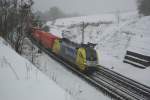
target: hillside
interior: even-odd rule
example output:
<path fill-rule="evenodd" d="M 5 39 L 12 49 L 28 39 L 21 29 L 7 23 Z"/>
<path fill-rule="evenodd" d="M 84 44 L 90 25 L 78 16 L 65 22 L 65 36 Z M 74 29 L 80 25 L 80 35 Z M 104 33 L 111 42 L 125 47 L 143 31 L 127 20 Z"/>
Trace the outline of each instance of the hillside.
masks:
<path fill-rule="evenodd" d="M 149 78 L 148 77 L 150 74 L 150 69 L 149 67 L 145 69 L 141 69 L 125 63 L 123 63 L 123 60 L 127 50 L 133 50 L 146 55 L 149 55 L 150 47 L 148 44 L 150 43 L 150 37 L 149 39 L 150 33 L 149 35 L 150 30 L 148 26 L 150 25 L 150 16 L 140 18 L 134 13 L 128 13 L 125 15 L 123 14 L 119 16 L 120 20 L 116 22 L 116 17 L 111 17 L 114 16 L 109 14 L 105 15 L 99 15 L 99 17 L 95 16 L 80 17 L 67 19 L 60 19 L 56 20 L 55 24 L 49 24 L 52 22 L 48 22 L 48 24 L 51 28 L 51 33 L 56 34 L 54 33 L 61 35 L 62 31 L 66 30 L 65 36 L 71 40 L 75 42 L 81 43 L 81 39 L 82 33 L 81 28 L 82 30 L 82 26 L 81 22 L 88 23 L 88 24 L 84 31 L 85 39 L 85 43 L 90 42 L 95 43 L 97 44 L 96 49 L 98 53 L 99 57 L 99 64 L 109 68 L 115 71 L 133 79 L 140 82 L 150 86 Z M 121 19 L 122 15 L 125 18 Z M 94 23 L 99 23 L 96 25 L 92 23 Z M 110 21 L 110 23 L 106 22 Z"/>

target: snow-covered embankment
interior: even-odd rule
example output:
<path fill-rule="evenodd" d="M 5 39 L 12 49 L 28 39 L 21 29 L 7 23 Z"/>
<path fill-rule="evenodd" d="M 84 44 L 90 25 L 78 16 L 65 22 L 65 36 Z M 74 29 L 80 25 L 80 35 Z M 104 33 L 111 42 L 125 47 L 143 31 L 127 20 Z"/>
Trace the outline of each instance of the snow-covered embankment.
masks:
<path fill-rule="evenodd" d="M 13 50 L 9 46 L 0 36 L 0 100 L 72 100 L 74 99 L 61 88 L 52 81 L 42 73 L 34 66 L 28 61 L 20 56 Z"/>

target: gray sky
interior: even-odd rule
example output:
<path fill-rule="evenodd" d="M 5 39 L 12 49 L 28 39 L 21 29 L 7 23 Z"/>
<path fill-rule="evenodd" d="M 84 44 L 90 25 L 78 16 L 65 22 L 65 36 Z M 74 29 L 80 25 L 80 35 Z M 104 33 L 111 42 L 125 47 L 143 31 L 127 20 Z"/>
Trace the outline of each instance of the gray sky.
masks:
<path fill-rule="evenodd" d="M 88 15 L 93 14 L 97 14 L 107 12 L 113 12 L 117 10 L 121 11 L 125 11 L 134 10 L 136 9 L 136 0 L 34 0 L 35 3 L 34 6 L 35 11 L 37 9 L 41 11 L 44 11 L 49 9 L 50 7 L 57 6 L 63 10 L 64 12 L 68 13 L 72 13 L 76 12 L 81 14 L 84 15 L 84 14 Z"/>

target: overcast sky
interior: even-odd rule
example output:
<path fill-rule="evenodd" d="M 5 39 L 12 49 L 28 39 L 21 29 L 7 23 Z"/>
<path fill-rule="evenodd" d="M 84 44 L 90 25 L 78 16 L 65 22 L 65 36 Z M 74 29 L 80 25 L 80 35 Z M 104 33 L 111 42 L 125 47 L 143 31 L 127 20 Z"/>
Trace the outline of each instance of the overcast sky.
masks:
<path fill-rule="evenodd" d="M 136 0 L 34 0 L 35 4 L 34 5 L 34 9 L 37 10 L 44 11 L 49 9 L 50 7 L 57 6 L 63 10 L 64 12 L 68 13 L 72 13 L 76 12 L 81 14 L 84 15 L 97 14 L 107 12 L 113 12 L 117 10 L 121 11 L 125 11 L 134 10 L 136 9 Z"/>

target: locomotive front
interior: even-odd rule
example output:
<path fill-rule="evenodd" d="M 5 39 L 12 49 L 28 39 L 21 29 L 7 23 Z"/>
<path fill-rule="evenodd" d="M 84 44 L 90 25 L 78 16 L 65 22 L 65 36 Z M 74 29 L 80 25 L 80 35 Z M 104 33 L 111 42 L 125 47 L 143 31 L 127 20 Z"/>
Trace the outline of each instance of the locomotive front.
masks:
<path fill-rule="evenodd" d="M 76 59 L 77 65 L 78 65 L 80 70 L 85 72 L 88 71 L 88 72 L 91 71 L 91 72 L 95 71 L 98 64 L 98 59 L 96 50 L 94 49 L 95 45 L 93 44 L 82 44 L 80 48 L 78 50 L 77 57 L 77 61 Z"/>
<path fill-rule="evenodd" d="M 96 50 L 95 50 L 92 48 L 85 48 L 86 54 L 86 65 L 92 67 L 92 66 L 96 66 L 98 63 L 97 55 Z"/>

